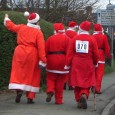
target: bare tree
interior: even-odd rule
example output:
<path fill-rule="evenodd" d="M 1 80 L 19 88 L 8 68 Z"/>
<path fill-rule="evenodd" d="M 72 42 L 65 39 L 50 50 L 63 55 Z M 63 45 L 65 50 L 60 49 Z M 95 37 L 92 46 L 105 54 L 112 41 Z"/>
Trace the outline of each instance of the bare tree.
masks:
<path fill-rule="evenodd" d="M 46 13 L 45 17 L 46 15 L 45 19 L 48 20 L 50 20 L 54 22 L 57 21 L 64 20 L 64 18 L 67 19 L 69 19 L 69 18 L 66 17 L 73 17 L 74 19 L 76 15 L 77 17 L 79 13 L 82 9 L 82 13 L 84 14 L 84 10 L 85 12 L 87 6 L 92 6 L 92 7 L 96 5 L 96 2 L 97 4 L 99 0 L 91 0 L 93 1 L 89 0 L 45 0 L 45 3 L 46 7 L 43 7 L 46 9 Z M 87 13 L 84 15 L 88 15 Z M 71 18 L 70 19 L 71 20 Z"/>
<path fill-rule="evenodd" d="M 7 0 L 1 0 L 0 5 L 2 10 L 3 9 L 7 9 Z"/>
<path fill-rule="evenodd" d="M 41 16 L 43 18 L 47 20 L 48 21 L 54 22 L 63 21 L 65 24 L 69 22 L 68 21 L 72 20 L 76 20 L 80 22 L 81 21 L 85 19 L 87 19 L 89 18 L 89 14 L 92 14 L 91 13 L 91 12 L 89 13 L 88 7 L 93 6 L 91 7 L 93 10 L 94 6 L 95 8 L 96 6 L 99 1 L 100 0 L 1 0 L 0 4 L 2 9 L 3 9 L 7 8 L 7 2 L 9 2 L 8 4 L 9 4 L 11 9 L 13 10 L 14 9 L 21 11 L 25 11 L 25 10 L 29 11 L 33 11 L 38 12 Z"/>
<path fill-rule="evenodd" d="M 11 7 L 11 10 L 13 10 L 13 5 L 12 0 L 9 0 L 9 3 Z"/>

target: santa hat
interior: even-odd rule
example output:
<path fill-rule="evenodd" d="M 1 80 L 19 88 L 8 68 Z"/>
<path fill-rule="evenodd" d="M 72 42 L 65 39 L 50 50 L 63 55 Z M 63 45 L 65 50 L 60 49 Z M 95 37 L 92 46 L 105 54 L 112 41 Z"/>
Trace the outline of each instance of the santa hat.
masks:
<path fill-rule="evenodd" d="M 98 31 L 102 32 L 103 31 L 103 27 L 99 24 L 94 24 L 94 31 Z"/>
<path fill-rule="evenodd" d="M 76 27 L 77 29 L 78 26 L 76 22 L 72 21 L 70 21 L 68 26 L 72 28 Z"/>
<path fill-rule="evenodd" d="M 89 31 L 91 26 L 91 22 L 87 21 L 85 21 L 81 23 L 79 27 L 80 30 L 85 31 Z"/>
<path fill-rule="evenodd" d="M 65 29 L 63 23 L 54 23 L 53 27 L 54 25 L 54 30 L 57 32 L 65 32 Z"/>
<path fill-rule="evenodd" d="M 31 13 L 30 15 L 30 13 L 26 11 L 25 13 L 24 11 L 24 16 L 27 17 L 28 17 L 28 23 L 33 23 L 31 24 L 36 23 L 40 20 L 40 16 L 36 13 Z"/>

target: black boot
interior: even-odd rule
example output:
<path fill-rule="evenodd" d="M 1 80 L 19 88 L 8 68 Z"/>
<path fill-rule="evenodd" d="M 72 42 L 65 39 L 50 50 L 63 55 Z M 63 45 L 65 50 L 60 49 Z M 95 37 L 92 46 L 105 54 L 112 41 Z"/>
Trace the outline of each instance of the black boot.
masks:
<path fill-rule="evenodd" d="M 20 102 L 23 92 L 24 91 L 17 91 L 17 95 L 15 99 L 15 102 L 18 103 Z"/>
<path fill-rule="evenodd" d="M 66 82 L 64 85 L 64 90 L 66 90 Z"/>
<path fill-rule="evenodd" d="M 46 102 L 50 102 L 52 98 L 53 94 L 53 92 L 48 92 L 47 95 Z"/>
<path fill-rule="evenodd" d="M 33 99 L 28 98 L 27 100 L 27 104 L 34 104 Z"/>
<path fill-rule="evenodd" d="M 87 109 L 87 96 L 84 94 L 83 93 L 80 99 L 81 107 L 83 109 Z"/>
<path fill-rule="evenodd" d="M 98 94 L 102 94 L 102 92 L 95 91 L 97 92 L 94 93 Z"/>

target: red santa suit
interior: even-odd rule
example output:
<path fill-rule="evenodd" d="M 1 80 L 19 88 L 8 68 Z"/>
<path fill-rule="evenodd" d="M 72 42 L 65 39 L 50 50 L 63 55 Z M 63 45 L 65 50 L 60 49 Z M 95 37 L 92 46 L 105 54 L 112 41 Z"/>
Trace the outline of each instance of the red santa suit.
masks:
<path fill-rule="evenodd" d="M 28 23 L 27 25 L 21 24 L 17 25 L 13 23 L 10 19 L 6 17 L 4 20 L 4 23 L 7 29 L 13 32 L 17 33 L 17 45 L 14 51 L 12 62 L 12 67 L 10 81 L 9 85 L 9 89 L 27 91 L 27 98 L 32 99 L 35 97 L 35 93 L 39 91 L 40 85 L 40 70 L 38 66 L 38 64 L 39 62 L 45 65 L 46 61 L 45 52 L 45 43 L 43 35 L 38 25 L 31 24 L 39 21 L 39 15 L 35 13 L 31 13 L 28 19 Z"/>
<path fill-rule="evenodd" d="M 55 103 L 58 104 L 62 104 L 63 102 L 63 91 L 64 83 L 66 79 L 66 74 L 70 72 L 66 70 L 64 70 L 65 63 L 67 50 L 68 45 L 68 41 L 69 39 L 65 34 L 64 25 L 61 23 L 55 23 L 54 25 L 54 29 L 56 32 L 57 33 L 53 35 L 46 40 L 46 48 L 47 64 L 46 68 L 47 72 L 47 79 L 46 77 L 47 83 L 47 94 L 52 93 L 55 95 Z"/>
<path fill-rule="evenodd" d="M 101 85 L 104 73 L 105 59 L 105 57 L 110 58 L 111 57 L 110 54 L 110 49 L 107 37 L 103 32 L 103 29 L 101 25 L 99 24 L 94 24 L 94 32 L 93 37 L 94 37 L 96 41 L 98 46 L 99 56 L 98 67 L 96 69 L 96 93 L 101 93 Z"/>
<path fill-rule="evenodd" d="M 91 23 L 87 21 L 85 21 L 81 23 L 79 27 L 78 35 L 73 38 L 69 48 L 69 50 L 67 54 L 67 60 L 66 64 L 65 69 L 71 68 L 70 85 L 75 87 L 74 92 L 76 101 L 80 101 L 82 94 L 85 94 L 88 99 L 89 93 L 89 88 L 96 85 L 95 76 L 95 65 L 97 64 L 98 60 L 98 51 L 96 42 L 92 39 L 92 35 L 91 37 L 88 32 L 90 29 Z"/>
<path fill-rule="evenodd" d="M 76 22 L 72 21 L 70 21 L 68 25 L 68 28 L 65 33 L 70 39 L 70 40 L 75 36 L 77 35 L 76 28 L 77 30 L 78 26 Z M 69 84 L 70 80 L 69 81 L 70 77 L 70 74 L 71 73 L 67 74 L 67 79 L 65 84 L 64 87 L 66 90 L 66 84 L 68 84 L 69 86 L 70 82 Z M 69 90 L 72 90 L 73 89 L 70 85 L 69 88 Z"/>

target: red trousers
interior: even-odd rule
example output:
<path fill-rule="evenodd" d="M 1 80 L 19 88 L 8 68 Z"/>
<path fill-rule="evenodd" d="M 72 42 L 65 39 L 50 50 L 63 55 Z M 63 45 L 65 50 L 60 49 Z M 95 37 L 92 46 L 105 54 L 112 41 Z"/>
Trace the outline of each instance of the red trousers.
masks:
<path fill-rule="evenodd" d="M 66 83 L 69 87 L 70 81 L 70 73 L 69 73 L 67 75 L 66 73 L 65 85 Z"/>
<path fill-rule="evenodd" d="M 49 92 L 53 92 L 55 96 L 55 103 L 59 104 L 63 103 L 63 89 L 66 78 L 67 77 L 66 74 L 62 74 L 54 73 L 47 72 L 46 83 L 47 81 L 47 92 L 46 90 L 47 94 Z"/>
<path fill-rule="evenodd" d="M 89 97 L 89 92 L 90 88 L 86 88 L 76 87 L 74 88 L 74 92 L 75 100 L 78 102 L 79 101 L 82 95 L 82 94 L 86 94 L 87 98 Z"/>
<path fill-rule="evenodd" d="M 34 99 L 35 97 L 35 92 L 26 92 L 26 97 L 30 99 Z"/>
<path fill-rule="evenodd" d="M 96 91 L 99 92 L 101 91 L 101 86 L 104 73 L 104 70 L 105 64 L 101 64 L 99 63 L 97 68 L 96 69 L 95 73 L 96 71 Z"/>

